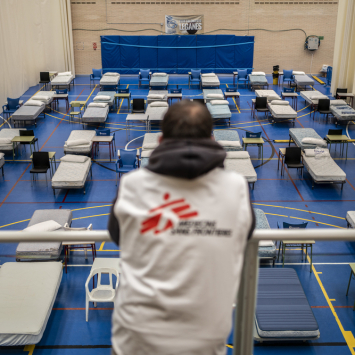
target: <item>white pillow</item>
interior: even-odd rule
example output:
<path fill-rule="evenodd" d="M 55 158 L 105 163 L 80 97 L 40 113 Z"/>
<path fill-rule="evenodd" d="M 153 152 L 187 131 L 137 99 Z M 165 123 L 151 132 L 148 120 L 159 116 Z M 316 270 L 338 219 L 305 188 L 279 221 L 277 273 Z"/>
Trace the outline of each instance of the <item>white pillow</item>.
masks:
<path fill-rule="evenodd" d="M 39 232 L 54 231 L 59 229 L 63 227 L 60 224 L 53 220 L 49 220 L 44 222 L 38 223 L 24 229 L 24 231 L 29 232 Z"/>
<path fill-rule="evenodd" d="M 89 145 L 90 143 L 91 142 L 84 139 L 78 139 L 74 140 L 69 140 L 64 143 L 69 147 L 72 146 L 85 145 Z"/>
<path fill-rule="evenodd" d="M 59 75 L 57 76 L 71 76 L 72 75 L 71 72 L 62 72 L 57 74 Z"/>
<path fill-rule="evenodd" d="M 227 154 L 226 158 L 229 159 L 249 159 L 250 157 L 249 153 L 246 151 L 228 151 Z"/>
<path fill-rule="evenodd" d="M 162 77 L 163 76 L 167 76 L 167 73 L 153 73 L 152 76 L 158 76 Z"/>
<path fill-rule="evenodd" d="M 12 144 L 12 139 L 8 138 L 0 138 L 0 145 L 5 144 Z"/>
<path fill-rule="evenodd" d="M 301 71 L 293 71 L 292 74 L 295 75 L 305 75 L 305 72 Z"/>
<path fill-rule="evenodd" d="M 316 95 L 311 95 L 310 94 L 309 99 L 313 100 L 324 99 L 328 99 L 328 97 L 324 95 L 320 94 L 314 94 Z"/>
<path fill-rule="evenodd" d="M 1 160 L 4 156 L 4 153 L 1 153 L 0 151 L 0 158 Z"/>
<path fill-rule="evenodd" d="M 343 100 L 330 100 L 330 105 L 337 106 L 343 106 L 348 104 Z"/>
<path fill-rule="evenodd" d="M 41 101 L 37 100 L 31 100 L 31 99 L 27 101 L 24 105 L 25 106 L 42 106 L 45 104 Z"/>
<path fill-rule="evenodd" d="M 217 75 L 214 73 L 204 73 L 206 74 L 201 74 L 202 77 L 214 77 Z"/>
<path fill-rule="evenodd" d="M 288 101 L 280 100 L 273 100 L 269 103 L 272 105 L 289 105 L 289 102 Z"/>
<path fill-rule="evenodd" d="M 160 144 L 158 143 L 147 143 L 145 144 L 144 144 L 142 148 L 145 149 L 154 149 Z"/>
<path fill-rule="evenodd" d="M 265 72 L 252 72 L 251 75 L 265 75 Z"/>
<path fill-rule="evenodd" d="M 212 105 L 229 105 L 229 102 L 226 100 L 211 100 L 210 103 Z"/>
<path fill-rule="evenodd" d="M 224 95 L 222 94 L 214 94 L 210 93 L 212 94 L 206 94 L 208 95 L 205 97 L 210 98 L 222 99 L 222 100 L 224 99 Z"/>
<path fill-rule="evenodd" d="M 282 99 L 277 95 L 269 95 L 271 96 L 267 96 L 267 100 L 269 101 L 280 100 Z"/>
<path fill-rule="evenodd" d="M 274 246 L 274 242 L 270 240 L 271 241 L 265 240 L 261 241 L 259 241 L 259 246 L 264 247 L 272 247 Z"/>
<path fill-rule="evenodd" d="M 149 104 L 152 107 L 169 107 L 168 103 L 166 102 L 160 101 L 156 101 L 158 102 L 153 102 Z"/>
<path fill-rule="evenodd" d="M 109 104 L 105 103 L 104 103 L 95 102 L 91 103 L 87 106 L 90 107 L 99 107 L 104 108 Z"/>
<path fill-rule="evenodd" d="M 327 143 L 322 139 L 315 138 L 309 137 L 304 137 L 301 142 L 305 144 L 311 144 L 316 145 L 322 147 L 327 147 Z"/>
<path fill-rule="evenodd" d="M 36 95 L 32 97 L 32 100 L 47 100 L 51 98 L 50 96 L 44 95 Z"/>
<path fill-rule="evenodd" d="M 107 95 L 98 95 L 92 100 L 95 101 L 107 101 L 111 99 L 111 97 Z"/>
<path fill-rule="evenodd" d="M 88 159 L 89 161 L 89 157 L 85 156 L 77 155 L 73 155 L 70 154 L 66 155 L 61 158 L 60 157 L 60 161 L 64 162 L 68 162 L 85 163 Z"/>
<path fill-rule="evenodd" d="M 121 76 L 119 75 L 121 74 L 112 72 L 108 72 L 103 75 L 105 76 Z"/>
<path fill-rule="evenodd" d="M 162 99 L 166 98 L 166 95 L 164 94 L 148 94 L 147 98 L 150 99 Z"/>
<path fill-rule="evenodd" d="M 216 142 L 222 146 L 225 147 L 241 147 L 241 145 L 239 141 L 231 141 L 221 140 Z"/>
<path fill-rule="evenodd" d="M 142 151 L 141 156 L 141 158 L 146 158 L 150 157 L 151 153 L 152 155 L 152 150 L 144 150 L 146 151 Z"/>

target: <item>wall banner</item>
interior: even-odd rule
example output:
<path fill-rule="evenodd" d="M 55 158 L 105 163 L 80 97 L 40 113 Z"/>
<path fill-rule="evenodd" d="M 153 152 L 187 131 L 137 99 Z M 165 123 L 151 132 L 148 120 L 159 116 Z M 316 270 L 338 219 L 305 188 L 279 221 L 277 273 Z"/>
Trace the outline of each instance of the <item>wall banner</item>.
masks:
<path fill-rule="evenodd" d="M 166 34 L 188 35 L 191 34 L 202 34 L 204 31 L 204 15 L 179 16 L 165 15 L 165 30 Z"/>

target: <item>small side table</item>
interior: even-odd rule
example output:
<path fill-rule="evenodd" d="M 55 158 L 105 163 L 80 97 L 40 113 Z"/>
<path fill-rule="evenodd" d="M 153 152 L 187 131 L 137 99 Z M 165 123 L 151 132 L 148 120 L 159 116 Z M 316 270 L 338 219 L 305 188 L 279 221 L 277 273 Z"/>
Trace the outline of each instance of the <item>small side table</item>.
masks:
<path fill-rule="evenodd" d="M 96 154 L 96 149 L 100 147 L 99 146 L 100 144 L 109 146 L 109 150 L 110 162 L 111 160 L 111 155 L 114 156 L 114 152 L 113 139 L 114 137 L 110 135 L 111 136 L 94 136 L 91 141 L 92 141 L 92 157 L 95 151 Z"/>
<path fill-rule="evenodd" d="M 350 106 L 353 107 L 353 103 L 354 95 L 353 93 L 337 93 L 337 96 L 342 97 L 340 98 L 344 97 L 345 99 L 350 98 Z"/>
<path fill-rule="evenodd" d="M 348 286 L 346 294 L 347 297 L 348 295 L 349 289 L 351 281 L 353 275 L 355 275 L 355 263 L 350 263 L 349 265 L 351 269 L 350 274 L 349 283 L 348 281 Z M 353 311 L 355 311 L 355 302 L 354 304 Z"/>
<path fill-rule="evenodd" d="M 279 169 L 280 159 L 281 161 L 281 176 L 282 174 L 284 165 L 284 161 L 286 152 L 286 148 L 279 148 L 278 166 L 278 171 Z"/>
<path fill-rule="evenodd" d="M 56 152 L 48 152 L 49 158 L 50 159 L 51 171 L 52 176 L 53 176 L 55 171 L 56 171 L 56 161 L 55 156 Z M 33 153 L 30 157 L 31 161 L 33 157 Z M 54 163 L 54 170 L 53 167 L 53 161 Z"/>
<path fill-rule="evenodd" d="M 168 93 L 167 97 L 169 105 L 170 104 L 172 104 L 172 100 L 175 99 L 179 100 L 180 102 L 182 99 L 182 93 Z"/>
<path fill-rule="evenodd" d="M 239 99 L 240 97 L 240 93 L 237 91 L 233 92 L 224 92 L 224 96 L 226 100 L 229 98 L 235 98 Z"/>
<path fill-rule="evenodd" d="M 128 103 L 128 109 L 130 109 L 131 105 L 130 107 L 131 97 L 131 93 L 116 93 L 114 96 L 115 101 L 115 105 L 116 109 L 117 109 L 119 102 L 120 99 L 127 99 Z"/>
<path fill-rule="evenodd" d="M 283 71 L 279 71 L 278 75 L 279 73 L 278 80 L 278 86 L 281 86 L 283 82 L 282 83 L 281 78 L 283 75 L 284 74 Z"/>
<path fill-rule="evenodd" d="M 66 107 L 67 111 L 69 109 L 69 105 L 68 94 L 54 94 L 53 96 L 53 100 L 55 104 L 55 105 L 57 109 L 57 105 L 59 105 L 59 100 L 65 100 L 66 102 Z"/>
<path fill-rule="evenodd" d="M 292 99 L 292 105 L 291 105 L 297 112 L 297 99 L 299 95 L 295 92 L 294 93 L 282 92 L 281 95 L 282 99 L 289 97 Z"/>
<path fill-rule="evenodd" d="M 243 139 L 244 150 L 247 150 L 247 146 L 250 145 L 254 145 L 258 146 L 259 150 L 258 158 L 259 156 L 260 158 L 260 149 L 261 147 L 262 155 L 262 163 L 263 161 L 263 146 L 264 142 L 263 138 L 244 138 L 243 136 L 242 140 Z"/>
<path fill-rule="evenodd" d="M 33 151 L 35 151 L 35 136 L 16 136 L 12 139 L 13 149 L 13 159 L 14 161 L 15 153 L 15 144 L 18 143 L 29 143 L 30 147 L 31 154 L 32 156 L 32 143 L 34 147 Z"/>
<path fill-rule="evenodd" d="M 86 106 L 87 102 L 85 101 L 71 101 L 70 104 L 71 106 L 74 102 L 75 103 L 79 104 L 79 106 L 86 109 Z"/>
<path fill-rule="evenodd" d="M 345 135 L 326 135 L 326 140 L 329 145 L 329 152 L 331 149 L 331 145 L 334 144 L 342 144 L 342 145 L 341 153 L 343 157 L 344 149 L 344 145 L 346 142 L 346 161 L 347 159 L 348 148 L 349 138 Z"/>
<path fill-rule="evenodd" d="M 238 75 L 238 73 L 239 72 L 235 71 L 233 73 L 233 86 L 235 86 L 235 79 Z"/>
<path fill-rule="evenodd" d="M 133 121 L 144 121 L 146 126 L 146 132 L 149 132 L 149 115 L 145 114 L 128 114 L 126 118 L 126 140 L 128 140 L 128 134 L 130 137 L 130 122 Z"/>

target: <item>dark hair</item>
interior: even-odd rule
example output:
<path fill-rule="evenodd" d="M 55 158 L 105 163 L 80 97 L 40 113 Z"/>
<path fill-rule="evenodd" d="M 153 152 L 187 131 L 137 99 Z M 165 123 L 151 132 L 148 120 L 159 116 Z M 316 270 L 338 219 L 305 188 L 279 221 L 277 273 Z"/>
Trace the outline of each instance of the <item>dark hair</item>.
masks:
<path fill-rule="evenodd" d="M 184 100 L 171 106 L 166 113 L 163 120 L 162 125 L 163 138 L 210 138 L 212 133 L 213 124 L 212 117 L 206 106 L 199 103 L 186 100 Z"/>

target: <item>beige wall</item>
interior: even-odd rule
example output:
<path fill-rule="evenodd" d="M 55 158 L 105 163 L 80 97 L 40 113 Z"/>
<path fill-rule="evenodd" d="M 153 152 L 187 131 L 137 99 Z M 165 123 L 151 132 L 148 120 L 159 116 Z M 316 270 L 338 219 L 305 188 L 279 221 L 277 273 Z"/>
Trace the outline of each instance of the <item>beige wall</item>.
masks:
<path fill-rule="evenodd" d="M 115 1 L 107 0 L 85 1 L 71 1 L 76 74 L 89 74 L 93 68 L 101 68 L 100 35 L 159 35 L 164 28 L 159 24 L 164 22 L 165 15 L 204 15 L 205 32 L 213 31 L 219 29 L 254 29 L 261 28 L 271 30 L 302 29 L 309 35 L 325 36 L 319 49 L 313 53 L 303 49 L 305 36 L 301 31 L 278 32 L 254 31 L 219 31 L 213 33 L 218 34 L 255 35 L 254 68 L 271 74 L 273 65 L 279 64 L 281 69 L 288 69 L 301 70 L 307 73 L 318 73 L 323 64 L 332 65 L 338 1 L 263 1 L 249 0 L 217 1 L 164 1 L 136 0 Z M 74 29 L 93 29 L 101 31 L 80 31 Z M 98 50 L 93 50 L 93 42 L 97 42 Z M 108 28 L 124 30 L 130 32 L 115 31 Z M 137 32 L 130 31 L 145 30 Z"/>

